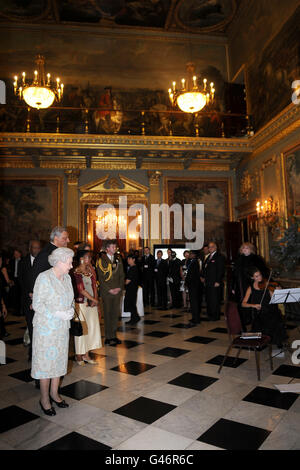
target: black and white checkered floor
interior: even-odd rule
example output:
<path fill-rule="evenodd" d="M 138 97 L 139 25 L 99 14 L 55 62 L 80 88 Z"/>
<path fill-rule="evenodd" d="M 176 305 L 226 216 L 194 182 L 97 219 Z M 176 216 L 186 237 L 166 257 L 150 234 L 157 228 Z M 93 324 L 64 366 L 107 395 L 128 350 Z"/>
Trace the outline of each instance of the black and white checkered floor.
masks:
<path fill-rule="evenodd" d="M 11 449 L 100 449 L 200 450 L 205 449 L 300 449 L 300 399 L 298 394 L 282 394 L 274 388 L 274 384 L 300 382 L 300 367 L 292 365 L 290 353 L 274 358 L 274 371 L 270 372 L 267 351 L 261 352 L 261 382 L 257 381 L 254 353 L 244 349 L 235 365 L 230 357 L 220 375 L 217 371 L 228 344 L 228 337 L 223 319 L 217 322 L 203 322 L 198 326 L 186 328 L 190 315 L 180 310 L 163 312 L 154 310 L 148 312 L 136 328 L 125 326 L 125 319 L 120 322 L 119 336 L 123 343 L 115 347 L 107 346 L 93 352 L 98 364 L 79 366 L 70 358 L 69 370 L 62 383 L 61 394 L 71 406 L 67 409 L 57 409 L 56 417 L 47 417 L 41 411 L 39 405 L 39 393 L 30 376 L 30 365 L 27 361 L 27 349 L 22 345 L 25 323 L 21 317 L 9 317 L 7 328 L 10 334 L 6 341 L 7 347 L 7 365 L 0 365 L 0 450 Z M 299 337 L 299 330 L 291 321 L 287 323 L 290 341 Z"/>

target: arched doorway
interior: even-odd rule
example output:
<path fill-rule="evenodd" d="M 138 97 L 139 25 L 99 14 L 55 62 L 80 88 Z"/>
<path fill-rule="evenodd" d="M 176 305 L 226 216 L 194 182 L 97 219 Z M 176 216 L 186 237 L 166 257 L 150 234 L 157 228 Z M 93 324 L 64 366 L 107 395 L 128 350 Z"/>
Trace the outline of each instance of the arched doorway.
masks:
<path fill-rule="evenodd" d="M 117 177 L 111 177 L 108 174 L 100 179 L 92 182 L 79 188 L 82 194 L 80 201 L 80 211 L 81 217 L 80 238 L 90 242 L 95 252 L 100 252 L 102 245 L 101 229 L 99 232 L 99 227 L 105 230 L 106 226 L 110 223 L 116 228 L 115 234 L 118 241 L 119 248 L 123 251 L 128 251 L 131 249 L 142 249 L 147 243 L 145 236 L 139 233 L 142 228 L 142 221 L 148 217 L 147 206 L 148 208 L 148 200 L 146 194 L 150 189 L 140 184 L 121 175 Z M 114 209 L 103 212 L 99 218 L 99 206 L 104 204 L 109 205 Z M 128 211 L 124 207 L 125 199 L 127 209 L 134 205 L 137 208 L 135 215 L 128 215 Z M 141 224 L 133 231 L 131 227 L 135 225 L 134 219 Z M 142 209 L 138 209 L 139 205 Z"/>

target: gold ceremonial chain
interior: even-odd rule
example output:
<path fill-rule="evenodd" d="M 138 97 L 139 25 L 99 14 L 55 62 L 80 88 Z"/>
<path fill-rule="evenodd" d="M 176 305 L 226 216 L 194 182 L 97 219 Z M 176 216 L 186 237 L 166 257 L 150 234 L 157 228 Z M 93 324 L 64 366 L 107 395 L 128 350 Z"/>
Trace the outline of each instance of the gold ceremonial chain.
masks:
<path fill-rule="evenodd" d="M 107 279 L 104 279 L 105 282 L 109 281 L 112 275 L 112 266 L 110 262 L 109 261 L 106 269 L 102 264 L 102 260 L 100 258 L 98 261 L 98 265 L 101 271 L 102 271 L 104 275 L 104 277 L 107 273 L 108 275 Z"/>

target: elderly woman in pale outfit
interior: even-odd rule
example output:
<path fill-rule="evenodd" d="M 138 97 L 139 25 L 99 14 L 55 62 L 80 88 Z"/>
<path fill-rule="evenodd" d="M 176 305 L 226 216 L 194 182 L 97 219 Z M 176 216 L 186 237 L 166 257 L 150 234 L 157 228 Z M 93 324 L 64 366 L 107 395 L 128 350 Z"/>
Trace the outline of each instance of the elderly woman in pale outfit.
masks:
<path fill-rule="evenodd" d="M 32 305 L 35 312 L 33 320 L 33 339 L 31 376 L 35 379 L 39 379 L 41 395 L 40 405 L 44 413 L 49 416 L 56 415 L 55 410 L 52 406 L 53 401 L 59 408 L 65 408 L 69 405 L 59 396 L 58 391 L 60 377 L 65 375 L 67 371 L 69 342 L 69 335 L 70 321 L 74 314 L 73 302 L 74 297 L 71 279 L 68 273 L 72 266 L 73 250 L 66 248 L 57 248 L 50 254 L 48 260 L 52 268 L 39 274 L 36 280 L 33 293 Z"/>

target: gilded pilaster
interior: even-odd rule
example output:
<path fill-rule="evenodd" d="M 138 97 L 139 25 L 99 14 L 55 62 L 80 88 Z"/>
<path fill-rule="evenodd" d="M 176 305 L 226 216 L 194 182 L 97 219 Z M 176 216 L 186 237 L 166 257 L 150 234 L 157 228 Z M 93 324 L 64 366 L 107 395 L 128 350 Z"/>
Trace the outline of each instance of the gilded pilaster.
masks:
<path fill-rule="evenodd" d="M 65 170 L 65 174 L 67 178 L 68 183 L 67 198 L 67 226 L 69 234 L 70 242 L 71 247 L 74 243 L 74 242 L 78 240 L 79 228 L 79 208 L 78 185 L 78 181 L 81 170 Z"/>
<path fill-rule="evenodd" d="M 149 193 L 149 240 L 150 245 L 149 247 L 152 251 L 155 244 L 161 243 L 161 223 L 159 229 L 159 238 L 157 239 L 152 238 L 151 233 L 151 208 L 152 204 L 161 204 L 161 197 L 160 184 L 162 172 L 158 171 L 148 171 L 149 185 L 150 188 Z"/>

